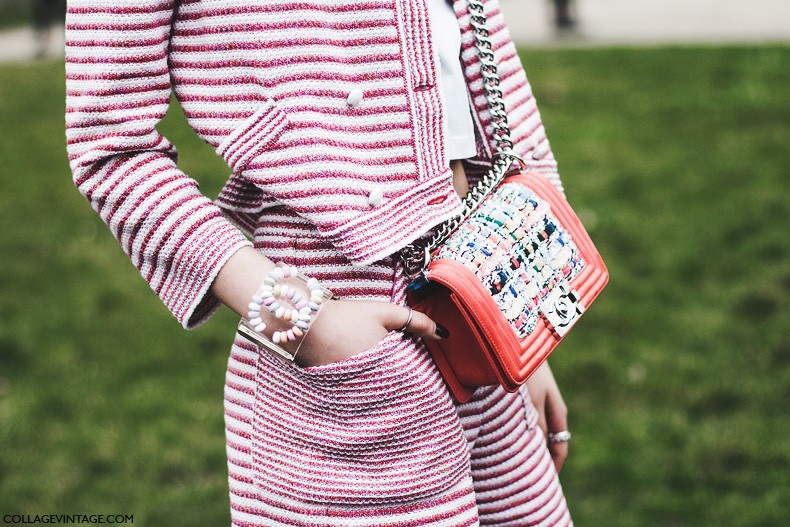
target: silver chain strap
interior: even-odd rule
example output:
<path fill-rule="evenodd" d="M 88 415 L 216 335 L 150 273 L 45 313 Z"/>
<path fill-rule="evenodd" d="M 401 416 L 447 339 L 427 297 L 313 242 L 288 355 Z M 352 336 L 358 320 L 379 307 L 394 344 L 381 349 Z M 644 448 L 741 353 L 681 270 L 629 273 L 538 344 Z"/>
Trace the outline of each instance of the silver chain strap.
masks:
<path fill-rule="evenodd" d="M 462 201 L 463 209 L 461 214 L 437 226 L 435 234 L 427 239 L 406 246 L 398 252 L 407 274 L 412 278 L 427 266 L 431 253 L 438 247 L 478 208 L 480 204 L 499 184 L 514 161 L 525 167 L 524 161 L 514 153 L 505 107 L 491 41 L 489 35 L 483 2 L 479 0 L 467 0 L 481 66 L 481 73 L 488 107 L 491 117 L 495 150 L 492 159 L 492 165 L 488 172 L 467 195 Z"/>

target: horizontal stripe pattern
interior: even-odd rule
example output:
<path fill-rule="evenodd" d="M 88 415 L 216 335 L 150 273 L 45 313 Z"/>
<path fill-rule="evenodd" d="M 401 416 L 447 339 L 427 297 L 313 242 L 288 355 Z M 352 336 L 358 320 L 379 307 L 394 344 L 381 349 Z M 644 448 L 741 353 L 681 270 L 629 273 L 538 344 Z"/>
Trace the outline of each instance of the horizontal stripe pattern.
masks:
<path fill-rule="evenodd" d="M 533 407 L 526 392 L 510 394 L 497 387 L 480 388 L 470 402 L 451 408 L 435 367 L 415 342 L 392 334 L 368 352 L 333 365 L 302 369 L 291 366 L 237 337 L 232 348 L 225 385 L 225 416 L 232 520 L 235 526 L 471 526 L 486 525 L 547 527 L 571 525 L 565 501 Z M 284 212 L 256 230 L 256 243 L 281 231 L 300 243 L 280 242 L 299 262 L 300 268 L 327 273 L 325 279 L 340 285 L 346 281 L 335 265 L 325 267 L 326 260 L 342 261 L 344 256 L 317 238 L 303 219 Z M 354 276 L 355 283 L 369 283 L 370 295 L 347 296 L 405 303 L 405 280 L 401 267 L 394 264 L 394 277 L 380 265 Z M 425 451 L 437 454 L 430 469 L 425 464 Z M 409 480 L 408 474 L 422 465 L 422 478 Z M 274 449 L 269 460 L 265 451 Z"/>
<path fill-rule="evenodd" d="M 191 329 L 207 319 L 219 305 L 208 289 L 218 270 L 238 248 L 251 244 L 272 258 L 297 264 L 342 297 L 405 303 L 403 274 L 391 253 L 460 210 L 444 155 L 443 119 L 425 5 L 421 0 L 323 0 L 183 1 L 170 40 L 173 0 L 143 0 L 124 6 L 113 0 L 71 0 L 66 20 L 67 144 L 75 185 L 105 222 L 139 272 L 183 326 Z M 454 409 L 436 369 L 421 346 L 394 333 L 366 352 L 342 363 L 299 372 L 237 339 L 233 346 L 225 385 L 225 418 L 233 525 L 379 525 L 383 526 L 566 525 L 570 519 L 529 399 L 497 389 L 482 390 L 468 403 Z M 495 0 L 485 2 L 517 152 L 560 185 L 535 102 Z M 169 105 L 173 88 L 193 129 L 224 158 L 233 172 L 215 203 L 200 194 L 197 183 L 177 168 L 174 146 L 155 129 Z M 455 2 L 465 48 L 462 54 L 478 130 L 491 131 L 464 2 Z M 483 172 L 492 147 L 481 139 L 478 158 L 467 161 L 472 178 Z M 372 209 L 366 198 L 373 189 L 382 189 L 383 205 Z M 356 89 L 363 93 L 359 105 L 348 105 L 347 96 Z"/>
<path fill-rule="evenodd" d="M 272 357 L 259 370 L 259 382 L 266 385 L 259 395 L 254 431 L 253 459 L 260 487 L 313 502 L 346 503 L 390 503 L 435 495 L 460 479 L 466 472 L 465 444 L 458 422 L 441 379 L 424 349 L 416 349 L 413 342 L 402 340 L 399 332 L 392 334 L 366 352 L 336 364 L 293 372 L 293 368 Z"/>
<path fill-rule="evenodd" d="M 461 209 L 454 197 L 444 153 L 443 120 L 426 8 L 424 1 L 372 0 L 351 3 L 346 0 L 257 0 L 249 2 L 211 0 L 181 2 L 171 39 L 173 0 L 144 0 L 128 7 L 111 0 L 75 0 L 69 3 L 66 28 L 67 143 L 75 184 L 109 226 L 133 262 L 185 328 L 197 327 L 217 305 L 207 286 L 219 270 L 205 267 L 207 261 L 220 265 L 245 242 L 244 236 L 266 219 L 265 209 L 282 204 L 316 225 L 320 233 L 356 265 L 363 267 L 387 256 Z M 561 186 L 532 93 L 495 0 L 485 2 L 516 147 L 531 167 Z M 214 205 L 198 191 L 197 184 L 177 168 L 174 146 L 155 129 L 170 103 L 171 83 L 193 129 L 226 160 L 233 173 Z M 454 3 L 463 35 L 463 59 L 478 128 L 491 132 L 465 2 Z M 203 221 L 217 224 L 203 229 L 213 237 L 200 239 L 193 235 Z M 381 190 L 382 205 L 371 207 L 367 196 Z M 363 100 L 351 107 L 346 98 L 359 89 Z M 490 145 L 480 143 L 480 161 L 490 156 Z M 186 243 L 203 243 L 208 257 Z M 174 293 L 171 283 L 187 288 Z M 228 214 L 224 220 L 217 205 Z"/>
<path fill-rule="evenodd" d="M 567 527 L 573 525 L 542 430 L 537 426 L 538 416 L 524 385 L 518 392 L 511 394 L 505 392 L 499 387 L 485 387 L 477 390 L 472 401 L 458 409 L 461 420 L 467 430 L 473 430 L 471 468 L 481 526 L 514 527 Z"/>
<path fill-rule="evenodd" d="M 185 328 L 196 327 L 220 306 L 208 289 L 219 269 L 237 249 L 252 244 L 225 217 L 218 206 L 198 191 L 197 183 L 177 169 L 173 145 L 157 132 L 155 126 L 167 110 L 170 97 L 170 82 L 167 61 L 167 46 L 172 6 L 170 2 L 144 2 L 136 8 L 127 8 L 110 1 L 68 3 L 66 67 L 67 89 L 66 117 L 68 153 L 76 186 L 108 226 L 143 277 Z"/>
<path fill-rule="evenodd" d="M 254 395 L 254 365 L 258 352 L 234 346 L 230 360 L 226 388 L 226 427 L 233 526 L 311 525 L 408 526 L 507 526 L 530 527 L 568 526 L 572 524 L 542 433 L 534 424 L 535 410 L 516 394 L 508 394 L 499 389 L 481 389 L 474 399 L 458 408 L 466 435 L 480 440 L 478 446 L 471 445 L 473 487 L 468 476 L 455 485 L 428 499 L 394 504 L 366 505 L 325 505 L 295 500 L 254 486 L 251 458 L 250 422 L 253 418 L 251 399 Z M 501 427 L 505 427 L 505 433 L 494 433 Z"/>

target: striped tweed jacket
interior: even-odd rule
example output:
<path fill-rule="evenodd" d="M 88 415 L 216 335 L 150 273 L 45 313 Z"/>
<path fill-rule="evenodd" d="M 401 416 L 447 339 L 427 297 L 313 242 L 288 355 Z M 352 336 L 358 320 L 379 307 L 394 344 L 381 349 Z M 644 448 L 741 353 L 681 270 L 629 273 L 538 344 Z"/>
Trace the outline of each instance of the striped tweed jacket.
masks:
<path fill-rule="evenodd" d="M 250 243 L 245 235 L 266 221 L 267 212 L 283 206 L 314 224 L 318 232 L 354 264 L 365 265 L 389 255 L 460 210 L 444 149 L 446 125 L 425 0 L 183 0 L 176 9 L 173 0 L 69 0 L 66 25 L 67 145 L 75 184 L 108 226 L 147 282 L 186 329 L 200 325 L 219 305 L 208 289 L 219 268 L 239 248 Z M 485 1 L 516 151 L 559 186 L 556 168 L 530 88 L 496 0 Z M 154 128 L 166 110 L 173 89 L 193 129 L 226 161 L 232 172 L 215 202 L 200 193 L 197 183 L 177 167 L 175 148 Z M 484 166 L 492 151 L 491 130 L 466 2 L 455 0 L 455 9 L 462 32 L 462 59 L 478 136 L 478 154 L 468 166 Z"/>

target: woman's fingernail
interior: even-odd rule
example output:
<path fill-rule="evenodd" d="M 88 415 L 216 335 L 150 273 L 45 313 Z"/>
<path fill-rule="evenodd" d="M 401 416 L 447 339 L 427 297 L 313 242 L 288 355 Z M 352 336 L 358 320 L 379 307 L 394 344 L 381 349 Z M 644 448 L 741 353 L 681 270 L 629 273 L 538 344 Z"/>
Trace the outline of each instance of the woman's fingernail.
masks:
<path fill-rule="evenodd" d="M 449 332 L 446 328 L 441 325 L 437 323 L 436 325 L 435 334 L 439 337 L 443 339 L 445 339 L 449 337 L 450 336 Z"/>

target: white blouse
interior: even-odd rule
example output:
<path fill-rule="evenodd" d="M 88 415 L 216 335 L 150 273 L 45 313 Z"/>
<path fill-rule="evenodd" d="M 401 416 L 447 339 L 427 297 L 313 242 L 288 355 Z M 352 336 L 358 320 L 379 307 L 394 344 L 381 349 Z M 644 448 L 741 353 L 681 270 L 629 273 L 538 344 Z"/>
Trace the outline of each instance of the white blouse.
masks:
<path fill-rule="evenodd" d="M 433 44 L 436 54 L 439 58 L 439 68 L 444 107 L 447 123 L 446 150 L 449 160 L 470 158 L 476 155 L 476 145 L 466 83 L 461 66 L 460 58 L 461 46 L 461 36 L 460 27 L 451 4 L 445 0 L 429 0 L 428 4 Z"/>

